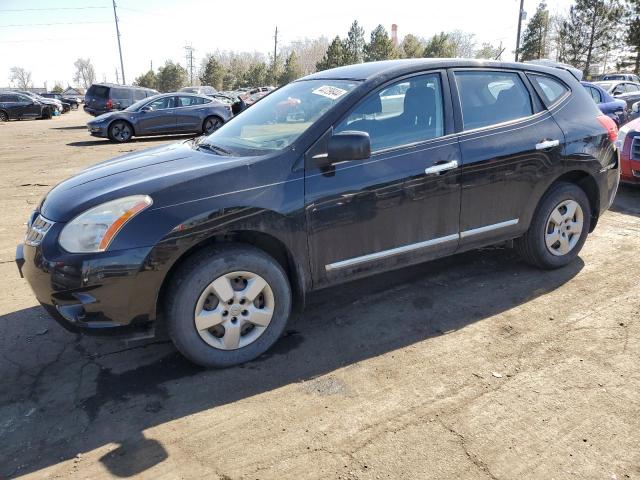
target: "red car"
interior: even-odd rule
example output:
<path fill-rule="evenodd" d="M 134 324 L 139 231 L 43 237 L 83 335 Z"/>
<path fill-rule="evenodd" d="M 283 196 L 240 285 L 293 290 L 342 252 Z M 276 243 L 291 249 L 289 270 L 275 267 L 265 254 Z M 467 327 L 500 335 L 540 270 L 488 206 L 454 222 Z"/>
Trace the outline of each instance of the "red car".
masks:
<path fill-rule="evenodd" d="M 620 163 L 621 181 L 640 185 L 640 117 L 624 125 L 619 131 L 616 144 L 620 153 Z"/>

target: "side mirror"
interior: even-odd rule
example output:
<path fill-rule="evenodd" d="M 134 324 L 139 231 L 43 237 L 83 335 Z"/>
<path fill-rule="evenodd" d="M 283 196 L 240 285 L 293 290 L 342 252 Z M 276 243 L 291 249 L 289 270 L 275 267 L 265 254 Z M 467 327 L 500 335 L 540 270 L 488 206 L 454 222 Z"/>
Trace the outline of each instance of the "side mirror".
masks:
<path fill-rule="evenodd" d="M 622 91 L 618 89 L 614 89 L 614 91 L 612 93 L 613 96 L 618 96 L 623 93 Z"/>
<path fill-rule="evenodd" d="M 149 106 L 145 106 L 140 109 L 141 112 L 147 112 L 151 111 L 151 107 Z"/>
<path fill-rule="evenodd" d="M 371 147 L 369 133 L 360 131 L 345 131 L 334 135 L 329 139 L 327 151 L 328 152 L 327 159 L 330 163 L 336 163 L 344 161 L 359 161 L 369 159 L 371 155 Z"/>

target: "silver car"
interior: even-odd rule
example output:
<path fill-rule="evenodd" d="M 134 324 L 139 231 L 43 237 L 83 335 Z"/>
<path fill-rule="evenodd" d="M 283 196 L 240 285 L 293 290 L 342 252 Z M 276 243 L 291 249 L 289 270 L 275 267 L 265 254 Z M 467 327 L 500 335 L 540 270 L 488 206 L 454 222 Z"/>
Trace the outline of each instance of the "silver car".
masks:
<path fill-rule="evenodd" d="M 210 134 L 222 125 L 232 117 L 231 107 L 206 96 L 179 92 L 174 92 L 149 97 L 139 101 L 122 111 L 109 112 L 99 116 L 87 123 L 88 130 L 91 135 L 110 139 L 117 142 L 127 142 L 134 136 L 141 136 L 188 133 Z"/>

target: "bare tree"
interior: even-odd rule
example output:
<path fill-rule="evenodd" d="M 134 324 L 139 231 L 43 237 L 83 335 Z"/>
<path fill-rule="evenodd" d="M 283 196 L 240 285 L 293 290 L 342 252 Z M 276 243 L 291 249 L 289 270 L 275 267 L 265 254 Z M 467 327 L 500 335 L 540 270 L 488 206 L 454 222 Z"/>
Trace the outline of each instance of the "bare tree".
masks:
<path fill-rule="evenodd" d="M 10 70 L 10 74 L 9 78 L 10 82 L 15 82 L 17 85 L 17 87 L 23 90 L 30 89 L 32 82 L 31 72 L 21 67 L 14 66 Z"/>
<path fill-rule="evenodd" d="M 86 89 L 90 87 L 95 81 L 96 76 L 94 68 L 89 58 L 85 59 L 79 58 L 74 63 L 76 70 L 74 77 L 74 82 L 78 83 Z"/>

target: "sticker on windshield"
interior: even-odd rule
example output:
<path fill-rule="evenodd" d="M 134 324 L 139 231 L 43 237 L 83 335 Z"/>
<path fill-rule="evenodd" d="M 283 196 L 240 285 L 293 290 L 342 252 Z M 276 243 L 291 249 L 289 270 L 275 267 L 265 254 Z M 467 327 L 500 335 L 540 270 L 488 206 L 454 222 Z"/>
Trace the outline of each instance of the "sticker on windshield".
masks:
<path fill-rule="evenodd" d="M 323 96 L 332 100 L 336 100 L 348 91 L 337 87 L 324 85 L 311 92 L 315 94 Z"/>

